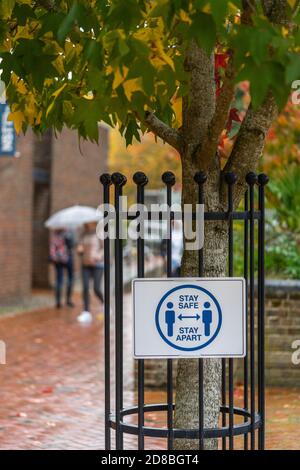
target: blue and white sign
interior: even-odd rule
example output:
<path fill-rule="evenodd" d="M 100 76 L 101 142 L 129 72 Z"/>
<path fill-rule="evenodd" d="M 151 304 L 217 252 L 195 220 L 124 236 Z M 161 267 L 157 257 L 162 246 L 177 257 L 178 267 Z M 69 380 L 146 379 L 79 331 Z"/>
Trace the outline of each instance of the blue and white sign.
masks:
<path fill-rule="evenodd" d="M 6 120 L 10 112 L 10 109 L 8 105 L 4 103 L 0 103 L 0 156 L 9 156 L 14 157 L 16 153 L 16 134 L 13 122 Z"/>
<path fill-rule="evenodd" d="M 134 358 L 193 357 L 244 357 L 246 350 L 246 335 L 245 282 L 243 278 L 177 278 L 159 279 L 134 279 L 133 284 L 134 331 Z"/>

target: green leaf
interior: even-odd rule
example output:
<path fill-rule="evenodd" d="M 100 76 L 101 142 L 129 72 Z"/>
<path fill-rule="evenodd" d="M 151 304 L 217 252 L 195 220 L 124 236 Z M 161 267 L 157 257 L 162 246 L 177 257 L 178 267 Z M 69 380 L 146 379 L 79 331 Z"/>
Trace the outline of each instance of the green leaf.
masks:
<path fill-rule="evenodd" d="M 272 68 L 270 63 L 260 64 L 262 65 L 258 66 L 254 62 L 252 58 L 249 58 L 246 63 L 244 67 L 237 77 L 237 82 L 242 81 L 248 80 L 250 82 L 250 86 L 251 102 L 255 108 L 261 104 L 265 98 L 270 87 L 272 80 Z"/>
<path fill-rule="evenodd" d="M 17 3 L 14 8 L 14 15 L 16 18 L 19 26 L 25 26 L 29 18 L 36 18 L 36 16 L 34 10 L 27 4 L 19 4 Z"/>
<path fill-rule="evenodd" d="M 58 41 L 62 44 L 71 30 L 75 22 L 80 16 L 85 14 L 84 13 L 83 6 L 79 4 L 75 1 L 72 6 L 69 12 L 60 25 L 58 29 L 57 34 Z"/>
<path fill-rule="evenodd" d="M 139 24 L 142 19 L 142 14 L 140 6 L 138 0 L 114 0 L 111 5 L 108 15 L 108 20 L 112 28 L 113 29 L 122 27 L 127 32 L 131 27 L 135 27 Z"/>
<path fill-rule="evenodd" d="M 291 84 L 294 80 L 296 80 L 300 78 L 300 55 L 295 53 L 290 55 L 290 59 L 289 63 L 286 68 L 285 73 L 285 80 L 287 84 Z"/>
<path fill-rule="evenodd" d="M 195 39 L 200 47 L 204 48 L 209 55 L 211 53 L 216 42 L 216 25 L 211 15 L 202 12 L 198 12 L 192 16 L 192 23 L 188 32 L 189 39 Z"/>
<path fill-rule="evenodd" d="M 158 2 L 157 3 L 157 4 L 152 10 L 149 16 L 153 18 L 163 17 L 167 18 L 169 13 L 170 3 L 170 1 L 168 0 L 162 0 Z"/>
<path fill-rule="evenodd" d="M 81 126 L 85 135 L 92 141 L 98 141 L 99 132 L 98 128 L 98 124 L 101 120 L 102 109 L 100 101 L 95 99 L 89 100 L 83 98 L 78 100 L 76 104 L 76 108 L 74 112 L 74 116 L 73 121 L 76 125 Z"/>
<path fill-rule="evenodd" d="M 103 48 L 101 44 L 95 40 L 88 40 L 86 44 L 84 51 L 84 54 L 85 58 L 89 61 L 89 63 L 100 69 L 103 67 L 104 57 L 104 52 Z"/>
<path fill-rule="evenodd" d="M 126 146 L 128 146 L 132 144 L 133 138 L 134 136 L 139 142 L 141 141 L 140 137 L 139 132 L 138 133 L 139 128 L 136 122 L 136 121 L 131 119 L 128 124 L 126 129 L 125 134 Z"/>
<path fill-rule="evenodd" d="M 154 90 L 154 80 L 157 73 L 156 69 L 152 65 L 149 61 L 145 61 L 138 58 L 131 64 L 127 78 L 128 79 L 142 77 L 142 81 L 145 92 L 149 95 L 153 94 Z"/>
<path fill-rule="evenodd" d="M 291 91 L 290 86 L 285 85 L 285 69 L 281 64 L 277 63 L 272 63 L 272 82 L 270 86 L 274 94 L 276 102 L 280 110 L 285 106 Z"/>
<path fill-rule="evenodd" d="M 221 26 L 224 22 L 228 11 L 228 1 L 212 0 L 210 2 L 211 12 L 217 26 Z"/>
<path fill-rule="evenodd" d="M 253 59 L 256 64 L 259 64 L 267 59 L 269 55 L 269 51 L 270 45 L 272 41 L 273 36 L 270 31 L 259 29 L 251 33 L 250 38 L 250 51 L 252 55 Z"/>
<path fill-rule="evenodd" d="M 55 38 L 57 35 L 58 31 L 61 26 L 62 22 L 64 21 L 65 15 L 61 12 L 48 12 L 40 18 L 41 26 L 41 28 L 39 34 L 41 36 L 48 32 L 52 32 Z"/>

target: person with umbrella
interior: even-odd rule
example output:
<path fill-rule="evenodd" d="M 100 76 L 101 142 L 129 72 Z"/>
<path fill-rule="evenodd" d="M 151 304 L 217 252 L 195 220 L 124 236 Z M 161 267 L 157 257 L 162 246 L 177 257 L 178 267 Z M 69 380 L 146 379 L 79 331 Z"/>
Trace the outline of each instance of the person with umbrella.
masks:
<path fill-rule="evenodd" d="M 83 234 L 77 249 L 78 254 L 82 257 L 82 272 L 83 294 L 84 311 L 79 315 L 78 320 L 85 322 L 91 319 L 90 306 L 90 300 L 89 287 L 90 281 L 92 278 L 93 284 L 94 292 L 102 304 L 104 300 L 101 288 L 101 282 L 104 270 L 104 242 L 98 238 L 96 232 L 96 222 L 85 223 Z"/>
<path fill-rule="evenodd" d="M 60 297 L 63 275 L 63 267 L 68 263 L 67 259 L 72 258 L 72 252 L 73 246 L 68 245 L 67 235 L 66 237 L 67 230 L 73 232 L 83 226 L 84 228 L 82 239 L 78 247 L 78 252 L 82 258 L 83 301 L 85 310 L 78 318 L 79 322 L 88 323 L 92 318 L 89 309 L 89 282 L 92 277 L 94 284 L 94 292 L 102 303 L 103 297 L 100 287 L 102 276 L 104 270 L 103 257 L 103 243 L 97 238 L 96 231 L 96 225 L 103 217 L 103 213 L 97 209 L 87 206 L 76 205 L 61 210 L 52 215 L 45 223 L 45 226 L 52 231 L 54 240 L 53 240 L 57 247 L 53 247 L 51 257 L 57 268 L 57 281 L 56 285 L 57 303 L 58 307 L 60 304 Z M 72 293 L 72 289 L 68 292 Z"/>
<path fill-rule="evenodd" d="M 74 238 L 71 232 L 69 232 L 62 228 L 53 230 L 52 229 L 50 236 L 50 260 L 53 264 L 55 268 L 56 279 L 55 284 L 55 289 L 56 307 L 61 309 L 61 300 L 63 284 L 64 272 L 65 270 L 67 274 L 66 305 L 72 307 L 73 307 L 72 296 L 74 275 L 73 260 L 73 256 Z"/>

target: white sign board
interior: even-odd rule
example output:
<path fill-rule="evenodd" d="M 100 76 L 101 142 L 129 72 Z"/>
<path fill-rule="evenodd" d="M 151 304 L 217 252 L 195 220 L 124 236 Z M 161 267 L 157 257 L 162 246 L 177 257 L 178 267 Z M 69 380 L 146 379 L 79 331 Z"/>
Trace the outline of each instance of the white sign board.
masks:
<path fill-rule="evenodd" d="M 141 358 L 215 357 L 244 357 L 246 352 L 246 319 L 245 296 L 245 280 L 241 278 L 162 278 L 151 279 L 136 279 L 132 281 L 133 295 L 134 337 L 134 358 Z"/>

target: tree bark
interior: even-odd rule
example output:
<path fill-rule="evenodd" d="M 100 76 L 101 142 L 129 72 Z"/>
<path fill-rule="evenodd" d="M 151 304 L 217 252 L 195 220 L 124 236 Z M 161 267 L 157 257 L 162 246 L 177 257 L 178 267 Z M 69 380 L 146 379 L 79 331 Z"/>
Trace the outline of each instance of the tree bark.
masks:
<path fill-rule="evenodd" d="M 180 359 L 178 363 L 176 389 L 175 428 L 199 428 L 199 407 L 198 360 L 192 359 Z M 226 225 L 222 222 L 210 222 L 205 224 L 204 261 L 204 276 L 209 277 L 221 277 L 226 275 L 228 239 Z M 219 416 L 221 393 L 221 361 L 214 359 L 204 359 L 204 427 L 217 427 Z M 190 155 L 184 155 L 182 159 L 182 203 L 197 204 L 197 187 L 193 179 L 195 173 L 198 169 Z M 206 210 L 220 210 L 219 191 L 221 173 L 217 158 L 209 170 L 208 179 L 205 185 L 205 200 Z M 198 252 L 185 250 L 183 255 L 181 273 L 183 277 L 198 277 Z M 179 450 L 187 450 L 198 449 L 198 440 L 179 439 L 175 441 L 174 447 Z M 218 444 L 216 439 L 205 440 L 205 449 L 216 449 Z"/>

